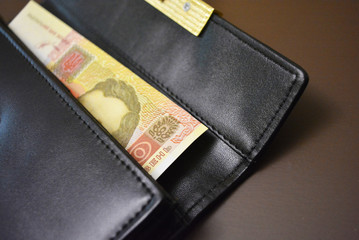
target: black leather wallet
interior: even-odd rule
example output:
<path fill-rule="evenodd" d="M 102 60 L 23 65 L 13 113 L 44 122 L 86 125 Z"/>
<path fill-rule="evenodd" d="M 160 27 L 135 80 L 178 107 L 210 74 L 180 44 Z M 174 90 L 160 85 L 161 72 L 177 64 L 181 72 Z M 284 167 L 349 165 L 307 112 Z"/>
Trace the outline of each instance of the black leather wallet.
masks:
<path fill-rule="evenodd" d="M 307 82 L 307 75 L 300 67 L 214 14 L 199 37 L 194 36 L 142 0 L 110 0 L 106 1 L 86 0 L 48 0 L 42 5 L 189 112 L 209 128 L 158 180 L 154 181 L 139 165 L 78 102 L 60 82 L 34 56 L 2 22 L 1 25 L 0 48 L 0 208 L 0 235 L 3 239 L 174 239 L 226 191 L 240 181 L 283 121 L 304 89 Z"/>

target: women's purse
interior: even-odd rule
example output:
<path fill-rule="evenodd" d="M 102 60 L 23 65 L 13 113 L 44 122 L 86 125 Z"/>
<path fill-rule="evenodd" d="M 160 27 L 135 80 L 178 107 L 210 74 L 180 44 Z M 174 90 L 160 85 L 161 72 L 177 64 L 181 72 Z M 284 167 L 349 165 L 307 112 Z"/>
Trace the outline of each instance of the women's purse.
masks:
<path fill-rule="evenodd" d="M 303 91 L 308 81 L 306 73 L 297 65 L 241 31 L 213 13 L 200 35 L 196 36 L 173 21 L 161 12 L 143 0 L 46 0 L 43 6 L 190 113 L 209 128 L 198 140 L 194 142 L 158 180 L 154 181 L 141 167 L 85 109 L 58 80 L 21 42 L 8 28 L 5 24 L 1 22 L 0 111 L 0 235 L 2 239 L 172 239 L 177 237 L 227 191 L 241 181 L 280 126 Z"/>

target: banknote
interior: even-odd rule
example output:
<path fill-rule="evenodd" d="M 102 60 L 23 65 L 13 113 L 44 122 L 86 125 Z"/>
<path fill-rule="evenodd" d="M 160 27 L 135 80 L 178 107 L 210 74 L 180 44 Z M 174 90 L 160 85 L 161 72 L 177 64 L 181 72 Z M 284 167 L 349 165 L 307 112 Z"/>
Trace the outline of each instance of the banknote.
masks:
<path fill-rule="evenodd" d="M 9 25 L 12 30 L 25 44 L 58 78 L 71 92 L 79 101 L 117 141 L 137 160 L 140 165 L 156 179 L 202 134 L 208 129 L 187 112 L 154 88 L 134 73 L 77 32 L 50 13 L 35 2 L 30 1 Z"/>

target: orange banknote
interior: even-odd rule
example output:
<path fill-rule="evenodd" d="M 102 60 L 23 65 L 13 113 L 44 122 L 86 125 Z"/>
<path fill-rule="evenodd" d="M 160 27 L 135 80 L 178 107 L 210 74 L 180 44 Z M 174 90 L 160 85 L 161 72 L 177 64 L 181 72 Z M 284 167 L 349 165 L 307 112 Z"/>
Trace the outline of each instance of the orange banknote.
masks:
<path fill-rule="evenodd" d="M 203 133 L 208 129 L 187 112 L 151 86 L 127 68 L 39 5 L 31 0 L 27 5 L 9 25 L 14 32 L 40 60 L 49 68 L 80 102 L 103 126 L 142 166 L 148 172 L 156 179 Z"/>

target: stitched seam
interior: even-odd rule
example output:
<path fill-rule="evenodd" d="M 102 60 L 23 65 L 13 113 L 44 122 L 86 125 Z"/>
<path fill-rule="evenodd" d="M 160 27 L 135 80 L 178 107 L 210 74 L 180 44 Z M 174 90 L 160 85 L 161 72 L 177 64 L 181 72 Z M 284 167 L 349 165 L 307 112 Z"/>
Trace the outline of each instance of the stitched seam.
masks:
<path fill-rule="evenodd" d="M 262 139 L 270 127 L 280 111 L 281 111 L 287 101 L 288 100 L 297 80 L 298 76 L 298 75 L 285 68 L 279 64 L 275 62 L 263 53 L 251 46 L 247 43 L 243 41 L 231 31 L 218 23 L 211 19 L 214 23 L 221 27 L 230 33 L 240 41 L 257 52 L 283 69 L 294 75 L 295 75 L 295 77 L 289 87 L 285 96 L 281 102 L 278 108 L 274 113 L 267 125 L 259 137 L 255 142 L 255 144 L 251 149 L 249 155 L 251 155 L 255 149 L 257 145 Z M 185 212 L 186 215 L 204 199 L 212 192 L 217 188 L 223 184 L 236 173 L 238 169 L 242 166 L 243 162 L 240 162 L 230 174 L 229 174 L 223 179 L 208 190 L 203 196 L 193 203 L 191 207 Z"/>
<path fill-rule="evenodd" d="M 262 139 L 265 134 L 274 120 L 276 116 L 279 112 L 290 95 L 291 92 L 296 82 L 298 77 L 297 73 L 294 72 L 282 65 L 277 62 L 273 61 L 275 60 L 266 55 L 258 49 L 257 49 L 238 37 L 236 34 L 225 26 L 222 25 L 212 18 L 211 17 L 211 21 L 220 27 L 227 31 L 237 39 L 243 44 L 249 47 L 253 50 L 261 55 L 271 62 L 279 67 L 283 70 L 295 76 L 295 77 L 288 89 L 286 94 L 283 99 L 278 108 L 274 113 L 267 124 L 265 124 L 266 126 L 262 132 L 259 136 L 255 141 L 248 154 L 249 156 L 250 157 L 257 146 L 257 145 Z"/>
<path fill-rule="evenodd" d="M 226 181 L 234 175 L 238 169 L 242 166 L 243 162 L 240 162 L 230 174 L 229 174 L 223 179 L 219 182 L 217 183 L 211 188 L 200 198 L 195 202 L 193 204 L 188 210 L 186 210 L 185 214 L 187 214 L 197 205 L 212 192 L 214 192 L 215 189 L 222 185 Z M 296 81 L 294 80 L 291 85 L 286 96 L 279 106 L 275 113 L 271 119 L 270 122 L 263 133 L 261 137 L 263 137 L 265 133 L 269 128 L 271 124 L 277 116 L 277 115 L 280 111 L 284 105 L 287 101 L 294 86 L 294 84 Z"/>
<path fill-rule="evenodd" d="M 296 75 L 296 73 L 289 69 L 285 66 L 277 62 L 269 56 L 268 56 L 263 52 L 259 49 L 258 49 L 253 46 L 249 44 L 251 43 L 246 42 L 238 36 L 231 30 L 226 26 L 223 25 L 213 18 L 212 19 L 211 17 L 210 22 L 212 22 L 223 29 L 230 33 L 232 35 L 243 44 L 247 46 L 267 59 L 279 67 L 283 70 L 291 74 Z"/>
<path fill-rule="evenodd" d="M 66 100 L 53 86 L 44 74 L 40 72 L 31 59 L 23 53 L 23 51 L 5 31 L 1 28 L 0 30 L 2 34 L 30 65 L 34 69 L 37 74 L 41 76 L 60 99 L 60 101 L 64 103 L 78 119 L 82 121 L 82 122 L 101 142 L 119 162 L 130 172 L 146 191 L 150 196 L 149 200 L 142 206 L 140 210 L 135 213 L 135 215 L 130 218 L 127 222 L 123 224 L 112 239 L 120 235 L 125 228 L 134 220 L 139 216 L 142 212 L 150 203 L 153 200 L 154 194 L 150 188 L 146 184 L 128 164 L 116 154 L 114 150 L 103 140 L 79 114 Z"/>

